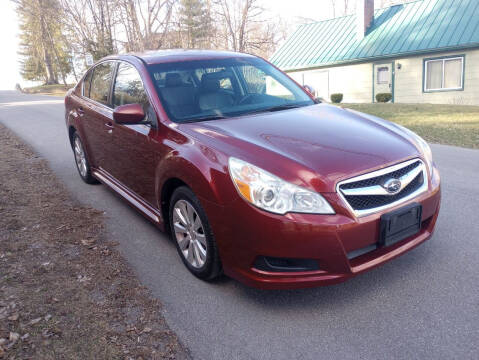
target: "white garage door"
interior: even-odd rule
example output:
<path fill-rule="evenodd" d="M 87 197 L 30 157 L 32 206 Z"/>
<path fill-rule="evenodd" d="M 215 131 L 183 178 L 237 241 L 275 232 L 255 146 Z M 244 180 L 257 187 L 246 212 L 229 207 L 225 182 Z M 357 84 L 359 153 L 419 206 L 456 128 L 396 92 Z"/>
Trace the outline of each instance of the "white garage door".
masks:
<path fill-rule="evenodd" d="M 303 72 L 290 72 L 286 74 L 288 75 L 298 83 L 298 84 L 303 85 Z"/>
<path fill-rule="evenodd" d="M 312 71 L 304 72 L 304 85 L 309 85 L 313 87 L 316 91 L 316 96 L 323 98 L 329 102 L 329 71 L 325 70 L 321 71 Z"/>

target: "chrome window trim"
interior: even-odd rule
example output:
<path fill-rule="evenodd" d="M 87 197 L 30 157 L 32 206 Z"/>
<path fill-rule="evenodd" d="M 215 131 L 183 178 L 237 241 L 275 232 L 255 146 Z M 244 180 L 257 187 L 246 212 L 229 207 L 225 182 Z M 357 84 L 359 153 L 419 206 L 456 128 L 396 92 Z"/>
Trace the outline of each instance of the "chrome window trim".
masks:
<path fill-rule="evenodd" d="M 83 77 L 81 81 L 82 81 L 81 96 L 84 97 L 85 97 L 84 92 L 85 79 L 87 74 L 88 74 L 88 70 L 87 72 L 84 77 Z"/>
<path fill-rule="evenodd" d="M 84 98 L 88 101 L 92 103 L 92 105 L 94 105 L 104 109 L 112 113 L 114 110 L 114 109 L 102 103 L 101 103 L 89 98 Z"/>
<path fill-rule="evenodd" d="M 361 217 L 373 214 L 396 206 L 406 202 L 414 198 L 428 190 L 428 183 L 429 179 L 426 167 L 423 161 L 419 157 L 411 160 L 368 173 L 351 178 L 341 181 L 336 184 L 336 192 L 349 210 L 357 217 Z M 354 210 L 346 199 L 343 193 L 340 189 L 340 186 L 346 184 L 360 181 L 376 177 L 388 174 L 408 166 L 418 161 L 420 162 L 419 168 L 422 172 L 424 180 L 423 184 L 415 191 L 407 196 L 389 204 L 374 208 L 362 210 Z M 417 172 L 416 176 L 420 174 Z"/>

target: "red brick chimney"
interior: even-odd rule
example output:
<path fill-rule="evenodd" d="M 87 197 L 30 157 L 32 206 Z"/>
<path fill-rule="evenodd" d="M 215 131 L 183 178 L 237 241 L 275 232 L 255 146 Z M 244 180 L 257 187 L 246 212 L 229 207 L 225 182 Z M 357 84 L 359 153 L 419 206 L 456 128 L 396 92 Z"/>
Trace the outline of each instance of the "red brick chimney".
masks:
<path fill-rule="evenodd" d="M 371 26 L 374 19 L 374 0 L 357 0 L 357 7 L 356 11 L 357 21 L 357 36 L 359 40 L 363 39 L 369 27 Z"/>

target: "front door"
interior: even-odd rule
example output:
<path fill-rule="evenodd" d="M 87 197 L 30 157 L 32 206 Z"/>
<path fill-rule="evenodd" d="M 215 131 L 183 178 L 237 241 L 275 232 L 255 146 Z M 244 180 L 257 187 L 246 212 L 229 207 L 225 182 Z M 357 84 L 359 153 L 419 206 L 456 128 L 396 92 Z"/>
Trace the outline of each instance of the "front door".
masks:
<path fill-rule="evenodd" d="M 109 167 L 108 172 L 130 190 L 154 207 L 156 202 L 155 189 L 155 174 L 159 160 L 156 137 L 157 130 L 149 124 L 123 125 L 114 123 L 112 146 L 113 150 L 108 159 Z M 120 62 L 114 83 L 112 104 L 114 108 L 121 105 L 138 103 L 143 106 L 147 119 L 153 120 L 156 116 L 145 91 L 141 77 L 135 67 L 125 62 Z"/>
<path fill-rule="evenodd" d="M 380 93 L 389 93 L 393 96 L 391 102 L 394 102 L 394 62 L 389 62 L 387 63 L 373 64 L 373 102 L 377 102 L 376 95 Z"/>

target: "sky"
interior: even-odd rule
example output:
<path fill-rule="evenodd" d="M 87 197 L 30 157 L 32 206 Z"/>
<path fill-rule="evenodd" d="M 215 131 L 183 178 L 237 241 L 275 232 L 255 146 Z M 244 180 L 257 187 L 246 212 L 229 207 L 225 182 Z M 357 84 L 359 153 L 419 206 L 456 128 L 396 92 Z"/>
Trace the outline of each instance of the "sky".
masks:
<path fill-rule="evenodd" d="M 333 17 L 333 13 L 331 4 L 331 0 L 264 0 L 263 3 L 265 8 L 269 9 L 272 12 L 278 14 L 289 22 L 294 23 L 300 18 L 316 20 L 328 19 Z"/>
<path fill-rule="evenodd" d="M 18 58 L 17 52 L 18 50 L 18 23 L 13 3 L 9 0 L 0 0 L 0 30 L 2 46 L 2 53 L 0 56 L 0 90 L 9 90 L 14 89 L 16 83 L 23 83 L 19 73 Z"/>
<path fill-rule="evenodd" d="M 7 90 L 14 89 L 16 83 L 26 86 L 31 85 L 23 80 L 19 73 L 18 38 L 18 20 L 15 11 L 15 5 L 9 0 L 0 0 L 0 30 L 2 45 L 2 53 L 0 57 L 0 90 Z M 332 17 L 331 0 L 263 0 L 263 6 L 274 14 L 278 14 L 287 21 L 292 24 L 297 23 L 298 18 L 302 18 L 318 20 Z"/>

